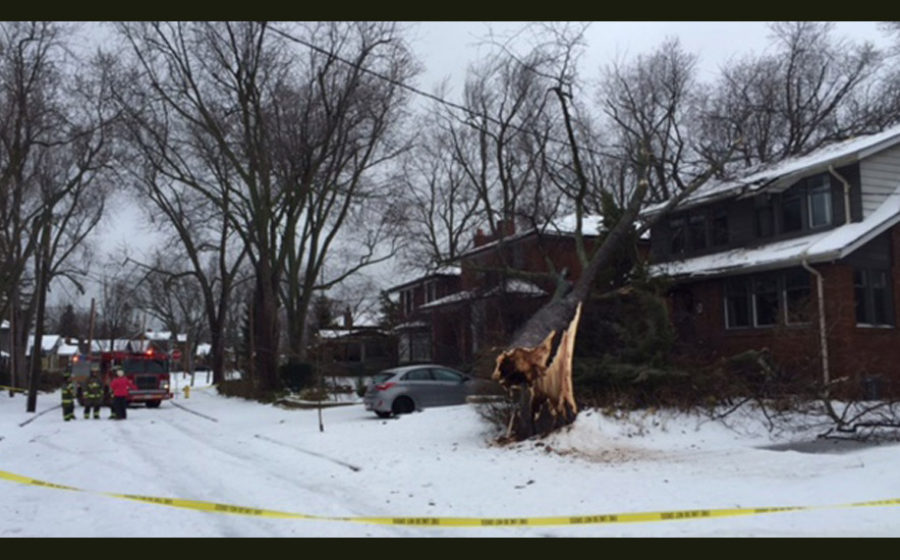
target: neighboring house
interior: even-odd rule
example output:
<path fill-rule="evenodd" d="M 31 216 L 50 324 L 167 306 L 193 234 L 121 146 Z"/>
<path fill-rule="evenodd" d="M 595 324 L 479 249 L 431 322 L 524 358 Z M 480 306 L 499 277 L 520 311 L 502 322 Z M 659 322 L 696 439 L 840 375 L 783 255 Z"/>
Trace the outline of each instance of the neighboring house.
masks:
<path fill-rule="evenodd" d="M 387 292 L 399 294 L 399 313 L 400 323 L 393 328 L 397 338 L 397 357 L 400 364 L 432 362 L 434 356 L 442 356 L 443 349 L 435 349 L 432 337 L 432 313 L 422 309 L 425 305 L 442 299 L 459 292 L 461 288 L 459 267 L 442 267 L 442 268 L 408 282 L 393 287 Z"/>
<path fill-rule="evenodd" d="M 63 338 L 58 335 L 46 334 L 41 336 L 41 347 L 39 352 L 41 357 L 41 367 L 42 371 L 53 372 L 61 371 L 68 363 L 67 358 L 60 359 L 59 350 L 63 346 L 64 342 Z M 33 351 L 35 342 L 34 335 L 28 335 L 25 357 L 30 359 Z"/>
<path fill-rule="evenodd" d="M 409 324 L 400 326 L 417 335 L 411 338 L 410 354 L 404 355 L 401 343 L 401 358 L 407 357 L 409 362 L 431 361 L 464 369 L 470 368 L 484 355 L 507 343 L 511 335 L 520 327 L 561 287 L 554 278 L 564 270 L 570 282 L 576 280 L 581 271 L 573 237 L 574 219 L 567 217 L 556 222 L 518 232 L 511 222 L 502 223 L 499 228 L 503 235 L 485 235 L 480 229 L 475 235 L 473 248 L 460 256 L 458 277 L 442 279 L 449 292 L 442 297 L 413 299 L 412 313 L 407 316 Z M 591 216 L 582 227 L 587 244 L 592 243 L 601 220 Z M 432 275 L 392 289 L 392 291 L 416 290 L 436 280 Z"/>
<path fill-rule="evenodd" d="M 677 211 L 658 222 L 651 232 L 651 274 L 671 277 L 671 312 L 683 351 L 707 362 L 748 350 L 767 348 L 784 371 L 817 379 L 849 378 L 842 386 L 848 395 L 866 388 L 870 397 L 900 378 L 900 333 L 897 329 L 900 280 L 900 128 L 896 127 L 877 134 L 840 142 L 800 157 L 750 171 L 735 180 L 710 182 L 687 198 Z"/>
<path fill-rule="evenodd" d="M 396 364 L 397 359 L 395 349 L 396 339 L 379 326 L 375 317 L 364 315 L 355 320 L 348 310 L 343 316 L 343 326 L 318 330 L 311 358 L 324 376 L 358 376 L 371 375 Z"/>

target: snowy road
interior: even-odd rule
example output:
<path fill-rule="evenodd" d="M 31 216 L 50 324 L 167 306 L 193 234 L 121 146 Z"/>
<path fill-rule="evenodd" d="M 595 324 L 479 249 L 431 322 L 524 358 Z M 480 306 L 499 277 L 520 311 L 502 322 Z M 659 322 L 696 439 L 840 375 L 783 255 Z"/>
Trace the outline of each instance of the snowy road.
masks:
<path fill-rule="evenodd" d="M 485 426 L 470 405 L 432 409 L 395 420 L 380 420 L 357 405 L 324 410 L 325 432 L 320 432 L 316 410 L 291 410 L 219 396 L 210 388 L 155 409 L 131 408 L 127 421 L 86 420 L 64 423 L 58 410 L 18 426 L 33 416 L 24 412 L 24 397 L 0 398 L 0 471 L 85 490 L 73 491 L 0 480 L 0 537 L 86 536 L 171 537 L 211 537 L 598 536 L 895 536 L 900 533 L 900 507 L 824 508 L 810 511 L 677 521 L 529 527 L 416 527 L 317 519 L 282 519 L 251 515 L 228 515 L 122 499 L 105 493 L 192 500 L 322 517 L 521 517 L 578 516 L 718 508 L 821 506 L 900 497 L 900 477 L 896 473 L 900 446 L 879 446 L 842 454 L 811 454 L 759 448 L 772 442 L 765 433 L 731 430 L 696 418 L 635 416 L 614 421 L 595 412 L 582 413 L 570 434 L 501 449 L 488 444 Z M 40 395 L 39 411 L 56 405 L 59 395 Z"/>

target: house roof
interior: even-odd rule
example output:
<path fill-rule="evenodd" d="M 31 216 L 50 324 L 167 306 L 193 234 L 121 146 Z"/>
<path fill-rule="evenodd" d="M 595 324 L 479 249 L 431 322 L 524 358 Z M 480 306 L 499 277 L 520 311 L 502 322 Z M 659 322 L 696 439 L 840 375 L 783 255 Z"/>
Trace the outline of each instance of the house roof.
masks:
<path fill-rule="evenodd" d="M 531 297 L 537 297 L 545 295 L 548 293 L 536 285 L 530 282 L 518 279 L 506 279 L 503 285 L 498 285 L 486 290 L 473 290 L 461 291 L 433 301 L 419 307 L 419 309 L 431 309 L 455 303 L 481 298 L 491 297 L 503 293 Z"/>
<path fill-rule="evenodd" d="M 59 347 L 56 354 L 63 356 L 72 356 L 79 353 L 80 349 L 77 345 L 73 345 L 67 344 L 63 342 Z"/>
<path fill-rule="evenodd" d="M 498 246 L 502 243 L 509 243 L 537 235 L 551 235 L 568 237 L 576 234 L 577 216 L 573 213 L 552 219 L 540 225 L 515 234 L 502 237 L 470 249 L 461 254 L 459 258 L 471 256 Z M 600 231 L 603 224 L 603 218 L 599 215 L 584 215 L 582 219 L 582 233 L 586 236 L 596 236 Z"/>
<path fill-rule="evenodd" d="M 93 340 L 91 346 L 91 352 L 100 352 L 115 351 L 119 352 L 136 351 L 145 351 L 149 346 L 150 341 L 145 340 L 115 339 L 111 345 L 109 339 Z"/>
<path fill-rule="evenodd" d="M 393 286 L 386 291 L 391 292 L 396 292 L 421 283 L 429 279 L 440 277 L 458 277 L 461 273 L 461 268 L 457 266 L 442 266 L 435 270 L 421 275 L 397 285 Z"/>
<path fill-rule="evenodd" d="M 815 234 L 766 244 L 748 248 L 739 248 L 714 254 L 657 264 L 650 267 L 650 274 L 656 276 L 666 275 L 674 277 L 709 277 L 787 267 L 807 263 L 827 262 L 842 259 L 891 227 L 900 222 L 900 185 L 874 212 L 861 221 L 848 224 Z"/>
<path fill-rule="evenodd" d="M 53 351 L 61 341 L 60 335 L 48 334 L 44 334 L 41 338 L 41 349 L 43 353 Z M 30 356 L 34 342 L 34 335 L 29 335 L 26 344 L 26 355 Z"/>
<path fill-rule="evenodd" d="M 801 178 L 825 171 L 830 166 L 840 166 L 855 162 L 891 147 L 900 144 L 900 126 L 894 126 L 879 133 L 857 137 L 827 145 L 806 155 L 785 159 L 773 164 L 761 165 L 743 171 L 740 176 L 722 180 L 710 180 L 680 202 L 678 208 L 685 208 L 728 198 L 733 198 L 756 193 L 763 190 L 774 191 L 785 189 Z M 665 203 L 653 205 L 645 209 L 643 214 L 650 215 L 662 209 Z"/>
<path fill-rule="evenodd" d="M 151 331 L 144 332 L 144 339 L 152 341 L 160 341 L 167 342 L 173 339 L 172 331 Z M 176 334 L 174 338 L 178 342 L 187 342 L 187 334 Z"/>

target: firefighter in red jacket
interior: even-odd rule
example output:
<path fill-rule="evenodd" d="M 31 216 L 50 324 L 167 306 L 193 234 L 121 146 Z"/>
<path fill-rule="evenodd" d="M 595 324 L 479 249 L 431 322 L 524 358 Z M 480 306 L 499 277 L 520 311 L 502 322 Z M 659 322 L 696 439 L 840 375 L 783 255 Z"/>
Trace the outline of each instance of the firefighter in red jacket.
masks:
<path fill-rule="evenodd" d="M 111 381 L 110 386 L 113 395 L 112 412 L 110 418 L 122 420 L 126 419 L 127 415 L 127 399 L 130 390 L 137 390 L 137 388 L 131 380 L 125 377 L 122 368 L 116 371 L 116 378 Z"/>

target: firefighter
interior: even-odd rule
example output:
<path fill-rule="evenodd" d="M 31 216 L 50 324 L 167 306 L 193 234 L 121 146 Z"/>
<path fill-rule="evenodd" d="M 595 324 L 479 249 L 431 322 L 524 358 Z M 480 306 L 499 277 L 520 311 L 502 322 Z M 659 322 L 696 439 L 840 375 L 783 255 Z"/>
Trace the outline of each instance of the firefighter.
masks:
<path fill-rule="evenodd" d="M 75 386 L 71 379 L 71 372 L 67 371 L 63 373 L 63 384 L 61 392 L 62 396 L 62 408 L 64 421 L 75 420 L 74 410 Z"/>
<path fill-rule="evenodd" d="M 92 367 L 89 376 L 85 382 L 83 389 L 84 405 L 85 405 L 84 414 L 85 419 L 89 419 L 93 408 L 93 419 L 100 419 L 100 406 L 102 402 L 103 394 L 103 384 L 99 376 L 99 371 L 97 367 Z"/>
<path fill-rule="evenodd" d="M 113 402 L 111 419 L 124 420 L 127 418 L 127 400 L 130 390 L 137 390 L 137 386 L 128 378 L 124 376 L 124 370 L 116 369 L 116 378 L 109 384 L 113 394 Z"/>

